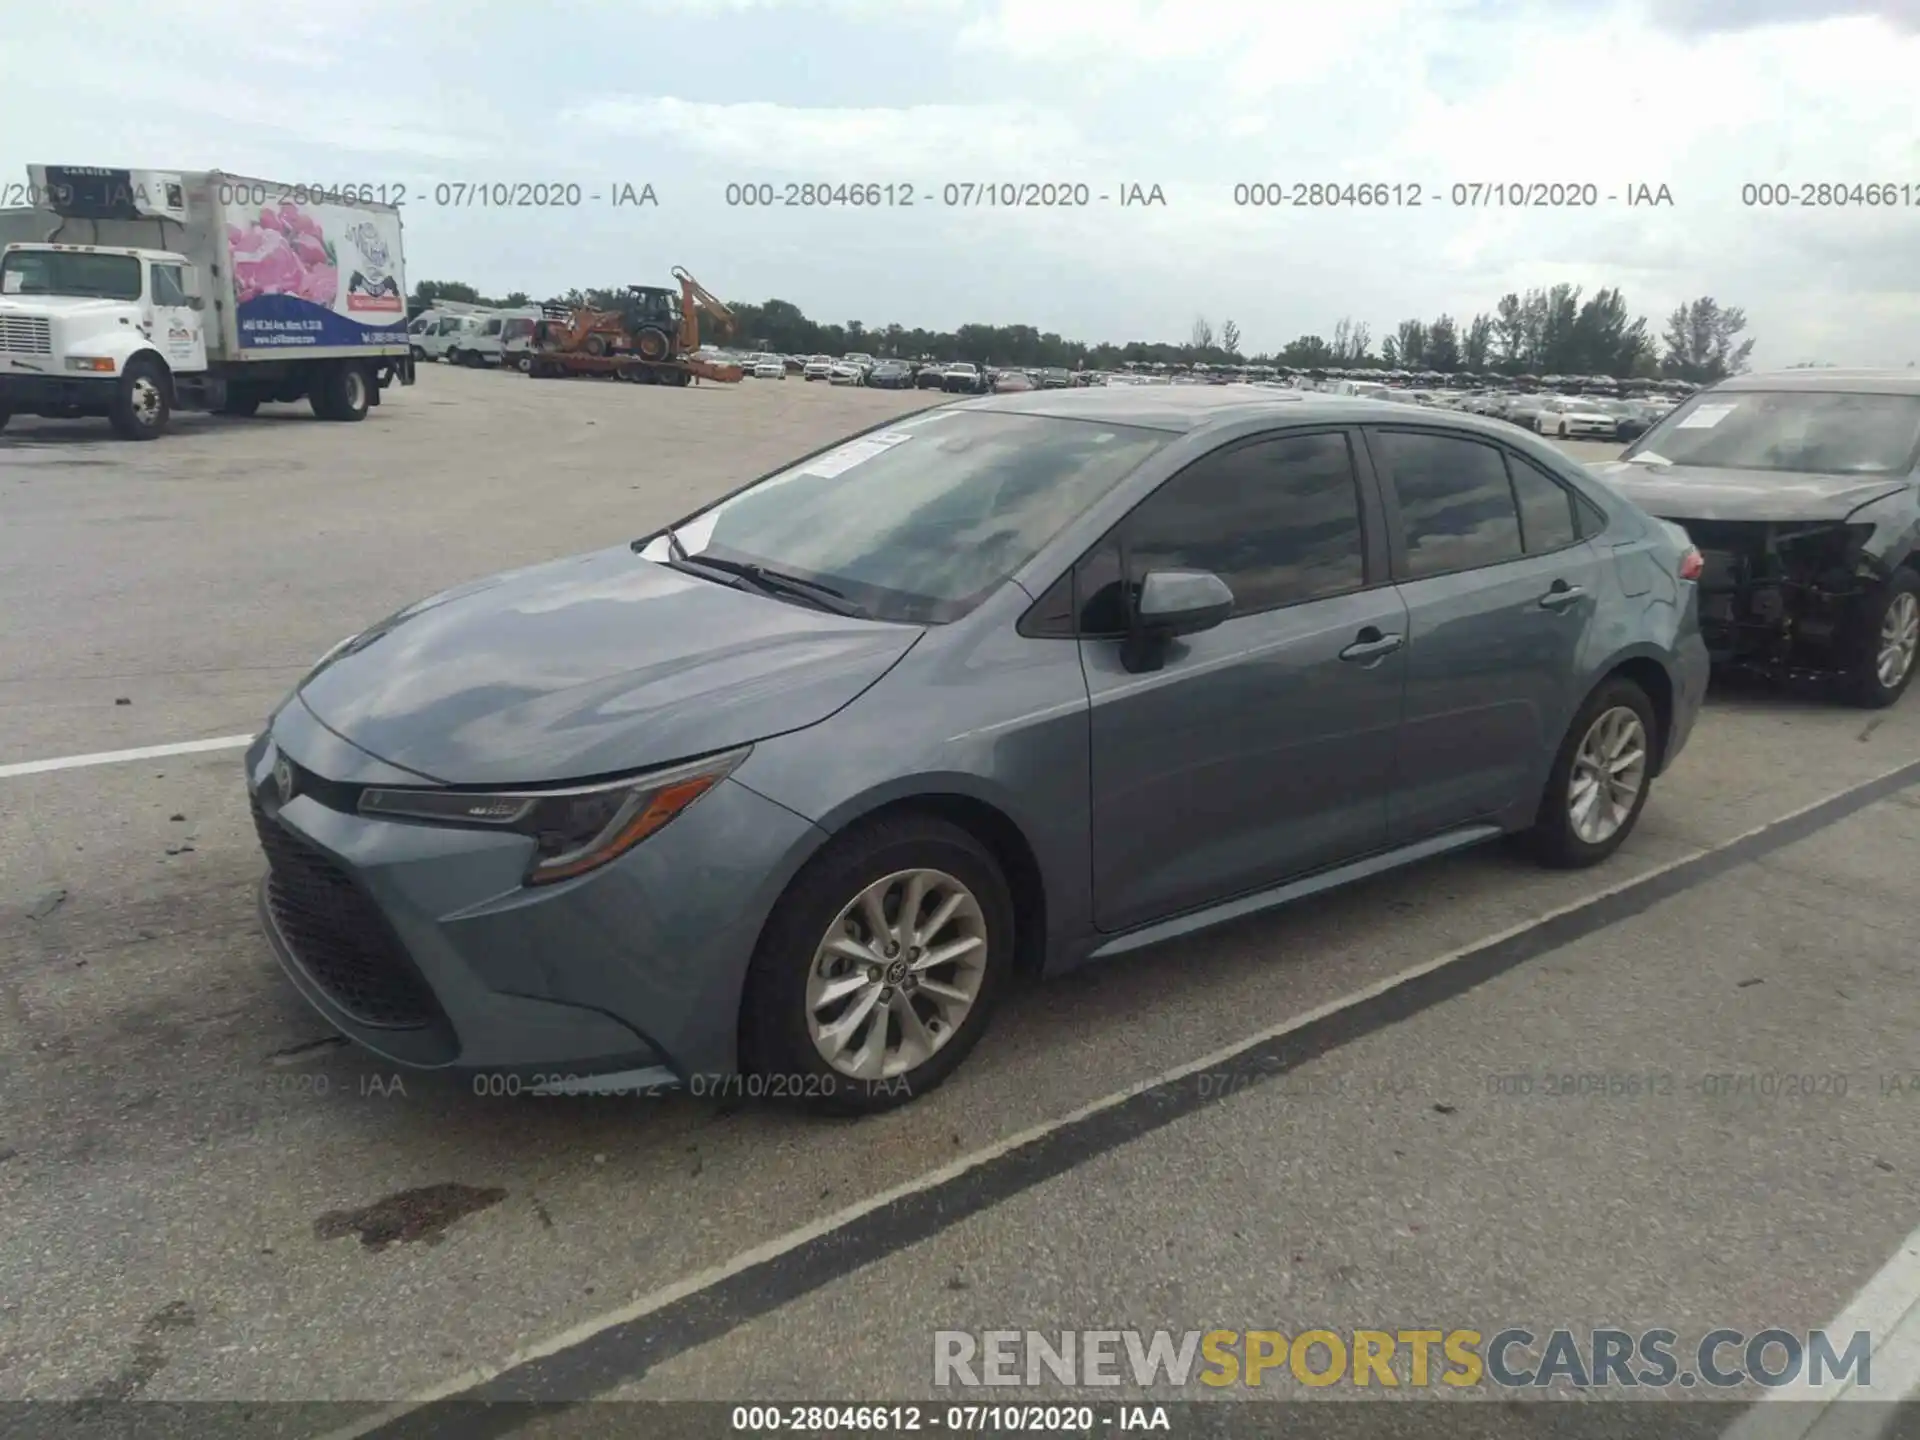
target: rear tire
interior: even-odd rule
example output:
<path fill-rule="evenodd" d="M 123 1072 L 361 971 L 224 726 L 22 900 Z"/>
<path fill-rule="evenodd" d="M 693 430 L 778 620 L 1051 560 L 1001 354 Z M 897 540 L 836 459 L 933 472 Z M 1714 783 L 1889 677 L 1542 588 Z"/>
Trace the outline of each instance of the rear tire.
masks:
<path fill-rule="evenodd" d="M 120 439 L 138 441 L 152 440 L 164 432 L 170 419 L 169 383 L 167 373 L 158 362 L 148 357 L 136 357 L 129 361 L 122 374 L 109 414 L 111 428 Z"/>
<path fill-rule="evenodd" d="M 1011 893 L 997 862 L 973 834 L 929 815 L 905 814 L 854 828 L 828 844 L 795 877 L 769 917 L 747 975 L 741 1022 L 741 1068 L 760 1078 L 767 1094 L 795 1096 L 837 1113 L 864 1114 L 895 1108 L 939 1085 L 956 1069 L 984 1033 L 1012 966 L 1015 931 Z M 914 973 L 914 935 L 900 917 L 916 874 L 923 875 L 920 919 L 931 922 L 950 904 L 949 919 L 916 937 L 933 953 L 965 946 L 953 959 Z M 838 1054 L 849 1067 L 855 1055 L 874 1054 L 898 1073 L 858 1078 L 828 1060 L 833 1026 L 855 1019 Z M 861 896 L 878 891 L 887 934 L 872 937 Z M 933 1047 L 916 1062 L 905 1027 L 919 1020 L 917 1045 Z M 822 997 L 835 985 L 857 987 L 839 1000 Z M 854 957 L 871 940 L 871 959 Z"/>
<path fill-rule="evenodd" d="M 0 408 L 0 430 L 4 430 L 11 417 L 12 412 L 4 408 Z"/>
<path fill-rule="evenodd" d="M 365 370 L 356 363 L 330 365 L 315 383 L 310 393 L 310 403 L 316 417 L 326 421 L 356 422 L 364 419 L 371 405 L 371 383 Z"/>
<path fill-rule="evenodd" d="M 1550 868 L 1575 869 L 1598 864 L 1617 850 L 1634 828 L 1650 791 L 1660 738 L 1656 710 L 1643 689 L 1630 680 L 1617 676 L 1604 681 L 1580 708 L 1564 737 L 1527 839 L 1535 858 Z M 1612 785 L 1601 783 L 1601 776 L 1611 776 Z M 1631 796 L 1622 792 L 1626 784 L 1633 786 Z"/>
<path fill-rule="evenodd" d="M 1902 567 L 1864 610 L 1851 643 L 1853 654 L 1852 667 L 1842 683 L 1847 700 L 1860 708 L 1879 709 L 1890 707 L 1901 698 L 1920 666 L 1920 629 L 1920 574 Z"/>
<path fill-rule="evenodd" d="M 228 416 L 245 418 L 254 416 L 262 402 L 260 397 L 243 393 L 236 394 L 233 390 L 229 390 L 227 397 L 220 407 L 218 413 Z"/>

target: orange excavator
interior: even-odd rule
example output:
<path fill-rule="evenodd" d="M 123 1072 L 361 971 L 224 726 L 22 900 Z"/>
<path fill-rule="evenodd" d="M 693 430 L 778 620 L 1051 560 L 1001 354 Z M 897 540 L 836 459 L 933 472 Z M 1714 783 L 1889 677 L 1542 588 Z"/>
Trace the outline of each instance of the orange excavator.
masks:
<path fill-rule="evenodd" d="M 680 290 L 637 285 L 627 287 L 619 309 L 575 309 L 563 320 L 544 320 L 536 329 L 531 374 L 540 377 L 569 374 L 608 374 L 633 382 L 687 385 L 695 376 L 723 383 L 739 382 L 745 374 L 741 367 L 700 359 L 699 313 L 703 310 L 724 327 L 734 324 L 732 312 L 681 266 L 672 270 Z"/>

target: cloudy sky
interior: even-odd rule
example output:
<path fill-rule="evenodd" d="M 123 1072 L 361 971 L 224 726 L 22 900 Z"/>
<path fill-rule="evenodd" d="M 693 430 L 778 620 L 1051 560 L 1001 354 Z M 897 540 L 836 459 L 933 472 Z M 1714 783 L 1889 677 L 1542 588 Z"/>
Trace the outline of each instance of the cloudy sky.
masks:
<path fill-rule="evenodd" d="M 340 0 L 282 11 L 249 0 L 177 0 L 163 7 L 90 1 L 14 8 L 0 52 L 0 204 L 29 161 L 225 171 L 287 182 L 405 186 L 409 279 L 464 279 L 494 293 L 664 281 L 679 263 L 724 297 L 788 299 L 816 318 L 950 328 L 969 321 L 1027 323 L 1087 340 L 1184 339 L 1197 314 L 1238 323 L 1246 349 L 1268 349 L 1352 315 L 1381 335 L 1400 319 L 1489 309 L 1502 292 L 1558 282 L 1617 286 L 1655 325 L 1678 302 L 1704 293 L 1747 310 L 1758 362 L 1909 363 L 1920 348 L 1920 0 L 777 0 Z M 1374 182 L 1422 190 L 1420 209 L 1256 209 L 1235 205 L 1235 185 Z M 727 186 L 811 182 L 912 187 L 912 208 L 755 210 L 727 204 Z M 1908 209 L 1754 208 L 1742 204 L 1743 183 L 1905 184 Z M 1084 208 L 1007 210 L 942 204 L 948 185 L 1084 181 L 1093 202 Z M 1578 211 L 1453 206 L 1454 184 L 1593 183 L 1602 203 Z M 580 184 L 580 207 L 507 210 L 435 205 L 440 186 L 544 181 Z M 612 207 L 618 184 L 653 185 L 657 207 Z M 1165 205 L 1122 208 L 1111 195 L 1159 186 Z M 1671 206 L 1628 207 L 1627 193 L 1666 185 Z"/>

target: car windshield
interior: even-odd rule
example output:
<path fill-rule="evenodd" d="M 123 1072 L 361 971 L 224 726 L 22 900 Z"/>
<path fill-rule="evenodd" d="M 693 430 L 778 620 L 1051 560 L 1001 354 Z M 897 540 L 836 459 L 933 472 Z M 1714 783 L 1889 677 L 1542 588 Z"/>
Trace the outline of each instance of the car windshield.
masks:
<path fill-rule="evenodd" d="M 1173 436 L 1163 431 L 1037 416 L 935 409 L 861 436 L 773 475 L 676 526 L 674 534 L 695 563 L 703 555 L 754 564 L 831 587 L 874 618 L 909 623 L 946 623 L 971 611 L 1059 532 Z M 664 531 L 642 547 L 644 557 L 664 563 L 674 555 Z"/>
<path fill-rule="evenodd" d="M 1799 391 L 1738 391 L 1701 394 L 1672 412 L 1624 453 L 1624 458 L 1650 453 L 1673 464 L 1790 473 L 1867 474 L 1907 473 L 1920 457 L 1920 395 Z"/>
<path fill-rule="evenodd" d="M 131 256 L 66 251 L 26 250 L 9 252 L 0 262 L 0 295 L 89 297 L 129 301 L 138 300 L 142 293 L 141 261 Z"/>

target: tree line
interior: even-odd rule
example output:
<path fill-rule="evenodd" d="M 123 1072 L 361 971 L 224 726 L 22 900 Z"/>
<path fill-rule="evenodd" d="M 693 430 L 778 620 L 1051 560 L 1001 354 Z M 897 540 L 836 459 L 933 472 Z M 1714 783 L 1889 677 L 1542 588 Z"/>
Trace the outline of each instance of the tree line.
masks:
<path fill-rule="evenodd" d="M 1742 336 L 1748 324 L 1743 310 L 1704 296 L 1675 307 L 1657 336 L 1646 318 L 1634 316 L 1619 288 L 1602 288 L 1585 297 L 1580 286 L 1561 284 L 1502 295 L 1492 308 L 1461 321 L 1450 314 L 1403 320 L 1377 340 L 1367 323 L 1342 318 L 1328 336 L 1305 334 L 1273 352 L 1246 354 L 1236 323 L 1197 317 L 1185 342 L 1145 341 L 1086 343 L 1024 325 L 966 324 L 953 331 L 814 321 L 788 300 L 728 304 L 736 323 L 727 328 L 705 319 L 702 338 L 785 354 L 854 353 L 1022 368 L 1048 367 L 1118 369 L 1126 365 L 1261 364 L 1276 366 L 1545 375 L 1609 375 L 1619 378 L 1671 378 L 1706 384 L 1746 370 L 1755 341 Z M 424 281 L 415 288 L 417 306 L 443 300 L 514 307 L 532 303 L 523 291 L 490 300 L 465 283 Z M 573 289 L 547 303 L 602 309 L 620 308 L 620 289 Z"/>

